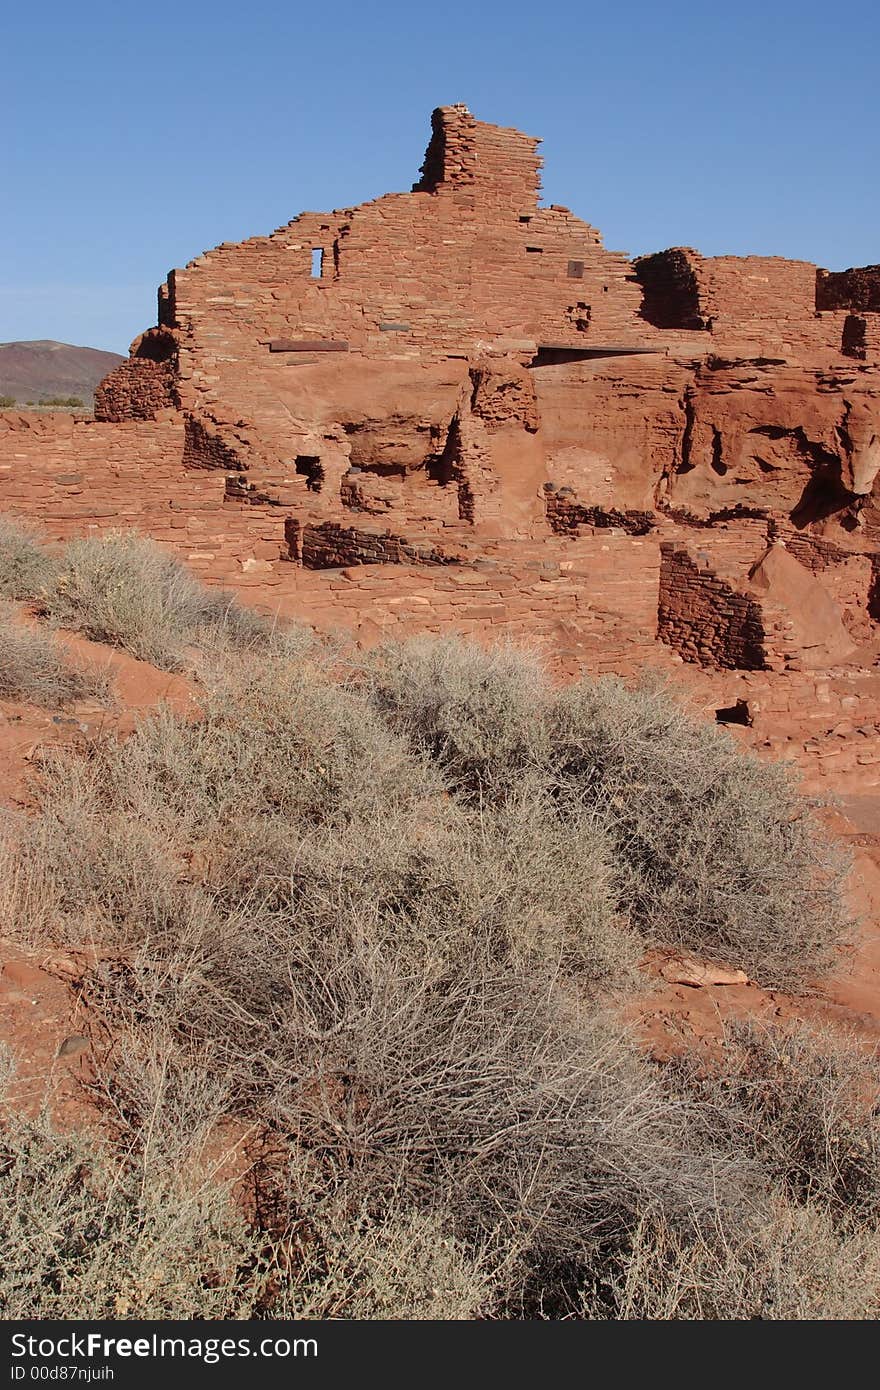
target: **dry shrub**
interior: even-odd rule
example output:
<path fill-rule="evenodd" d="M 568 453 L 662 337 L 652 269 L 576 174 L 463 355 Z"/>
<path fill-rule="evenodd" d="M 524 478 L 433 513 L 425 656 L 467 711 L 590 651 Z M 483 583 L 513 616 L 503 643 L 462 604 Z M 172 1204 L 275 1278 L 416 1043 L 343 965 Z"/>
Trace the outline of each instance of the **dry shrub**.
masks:
<path fill-rule="evenodd" d="M 880 1053 L 867 1051 L 854 1038 L 801 1025 L 775 1029 L 748 1022 L 727 1027 L 722 1061 L 713 1067 L 687 1057 L 675 1064 L 670 1075 L 684 1077 L 689 1092 L 698 1096 L 702 1104 L 715 1107 L 731 1139 L 758 1160 L 776 1184 L 796 1202 L 827 1210 L 836 1221 L 845 1222 L 854 1218 L 880 1222 Z"/>
<path fill-rule="evenodd" d="M 853 1038 L 796 1025 L 777 1029 L 751 1023 L 728 1026 L 721 1055 L 713 1059 L 686 1055 L 668 1068 L 665 1080 L 675 1094 L 685 1094 L 699 1105 L 722 1148 L 739 1151 L 763 1176 L 767 1193 L 760 1222 L 745 1222 L 722 1215 L 696 1238 L 683 1239 L 654 1213 L 646 1214 L 613 1281 L 615 1316 L 645 1318 L 844 1319 L 876 1317 L 880 1311 L 880 1072 L 878 1057 Z"/>
<path fill-rule="evenodd" d="M 847 924 L 840 891 L 845 862 L 816 827 L 809 805 L 798 795 L 787 769 L 761 762 L 740 750 L 727 733 L 688 717 L 667 688 L 630 690 L 617 679 L 584 680 L 558 692 L 529 660 L 506 649 L 488 653 L 460 641 L 446 640 L 390 648 L 367 662 L 364 678 L 372 702 L 391 725 L 437 765 L 454 795 L 480 803 L 501 801 L 526 778 L 543 789 L 544 803 L 563 819 L 587 814 L 610 843 L 620 909 L 647 941 L 680 944 L 703 954 L 733 960 L 766 984 L 798 987 L 829 966 Z"/>
<path fill-rule="evenodd" d="M 617 990 L 632 979 L 640 943 L 615 912 L 614 882 L 601 829 L 584 819 L 576 823 L 547 822 L 545 807 L 524 790 L 522 797 L 508 802 L 503 811 L 469 812 L 435 794 L 420 804 L 372 820 L 359 818 L 337 825 L 304 826 L 281 817 L 243 824 L 228 854 L 217 849 L 205 874 L 226 902 L 258 901 L 295 924 L 302 941 L 335 932 L 341 919 L 356 921 L 379 941 L 394 937 L 397 952 L 407 952 L 416 967 L 424 961 L 452 960 L 479 944 L 485 962 L 562 971 L 589 990 Z"/>
<path fill-rule="evenodd" d="M 652 1213 L 639 1224 L 620 1269 L 611 1279 L 613 1318 L 628 1320 L 874 1320 L 880 1312 L 880 1230 L 859 1224 L 844 1232 L 837 1228 L 826 1209 L 796 1205 L 777 1194 L 771 1197 L 763 1222 L 755 1227 L 725 1231 L 721 1223 L 706 1232 L 684 1238 Z M 587 1293 L 582 1303 L 582 1316 L 605 1316 Z"/>
<path fill-rule="evenodd" d="M 58 1134 L 45 1116 L 31 1122 L 4 1106 L 0 1110 L 0 1314 L 7 1319 L 248 1317 L 259 1296 L 258 1248 L 225 1188 L 214 1175 L 174 1169 L 155 1143 L 138 1155 L 119 1154 L 86 1134 Z"/>
<path fill-rule="evenodd" d="M 450 1234 L 441 1215 L 432 1212 L 406 1211 L 377 1218 L 366 1208 L 354 1212 L 323 1204 L 303 1226 L 287 1235 L 276 1251 L 276 1259 L 284 1258 L 287 1275 L 280 1279 L 271 1307 L 272 1318 L 371 1320 L 460 1320 L 477 1318 L 491 1302 L 500 1277 L 498 1257 L 490 1244 L 473 1249 Z"/>
<path fill-rule="evenodd" d="M 230 1152 L 210 1158 L 205 1149 L 206 1118 L 214 1115 L 216 1100 L 205 1083 L 191 1073 L 186 1097 L 181 1095 L 181 1077 L 169 1081 L 168 1059 L 154 1051 L 151 1059 L 124 1059 L 120 1074 L 148 1106 L 138 1127 L 126 1115 L 125 1143 L 111 1147 L 93 1135 L 57 1132 L 45 1115 L 31 1122 L 0 1104 L 0 1315 L 7 1319 L 244 1319 L 256 1317 L 361 1318 L 462 1318 L 476 1315 L 493 1287 L 495 1275 L 487 1250 L 470 1251 L 452 1237 L 440 1218 L 428 1213 L 391 1211 L 381 1220 L 366 1210 L 354 1213 L 316 1196 L 310 1219 L 295 1221 L 279 1240 L 247 1224 L 229 1182 L 219 1176 Z"/>
<path fill-rule="evenodd" d="M 461 681 L 478 683 L 464 723 L 428 690 L 455 675 L 455 650 L 445 643 L 440 666 L 420 646 L 392 698 L 374 675 L 341 685 L 319 651 L 267 650 L 215 660 L 198 723 L 160 710 L 126 741 L 47 761 L 38 815 L 6 827 L 4 899 L 10 930 L 119 948 L 90 973 L 84 992 L 116 1043 L 103 1064 L 103 1096 L 118 1142 L 138 1176 L 117 1179 L 138 1219 L 132 1227 L 96 1228 L 95 1248 L 154 1250 L 143 1192 L 161 1192 L 166 1217 L 177 1209 L 179 1190 L 144 1179 L 150 1164 L 191 1185 L 200 1155 L 227 1124 L 270 1132 L 291 1157 L 291 1177 L 269 1228 L 253 1233 L 233 1222 L 218 1249 L 212 1233 L 191 1261 L 196 1284 L 151 1303 L 130 1298 L 131 1277 L 108 1260 L 128 1308 L 181 1307 L 207 1283 L 206 1306 L 270 1316 L 411 1317 L 822 1316 L 824 1307 L 867 1317 L 875 1293 L 868 1250 L 875 1233 L 874 1183 L 858 1111 L 843 1105 L 862 1085 L 820 1040 L 812 1063 L 793 1053 L 788 1066 L 743 1036 L 727 1072 L 690 1061 L 664 1071 L 651 1065 L 596 1001 L 628 980 L 641 943 L 620 904 L 644 933 L 659 931 L 659 903 L 671 914 L 666 935 L 684 939 L 686 914 L 707 903 L 687 940 L 756 952 L 768 929 L 721 903 L 747 862 L 766 871 L 752 898 L 780 891 L 759 846 L 733 832 L 736 797 L 759 823 L 788 800 L 728 746 L 663 710 L 661 696 L 631 695 L 608 682 L 560 694 L 517 683 L 516 663 L 469 653 Z M 682 839 L 696 863 L 676 905 L 669 886 Z M 493 715 L 508 683 L 519 693 L 492 751 Z M 790 868 L 804 845 L 768 828 L 772 846 Z M 91 1208 L 78 1197 L 69 1229 L 90 1230 Z M 804 1073 L 790 1102 L 780 1080 L 789 1070 Z M 721 826 L 734 837 L 712 857 L 707 846 Z M 92 1298 L 91 1272 L 69 1297 Z M 48 1180 L 43 1188 L 62 1209 L 68 1198 Z M 823 1263 L 850 1286 L 839 1298 Z"/>
<path fill-rule="evenodd" d="M 168 671 L 181 668 L 188 647 L 201 641 L 245 645 L 260 641 L 266 635 L 267 625 L 224 592 L 205 588 L 177 559 L 154 543 L 135 534 L 115 533 L 68 542 L 43 600 L 46 613 L 61 626 L 80 631 L 92 639 L 125 649 L 135 656 Z"/>
<path fill-rule="evenodd" d="M 467 958 L 428 977 L 406 974 L 392 948 L 340 937 L 308 952 L 253 925 L 249 942 L 241 923 L 225 944 L 206 935 L 198 950 L 141 954 L 131 969 L 104 967 L 92 988 L 101 1007 L 123 1033 L 166 1025 L 176 1034 L 178 1063 L 186 1070 L 209 1067 L 229 1083 L 238 1114 L 257 1117 L 309 1159 L 313 1171 L 312 1206 L 319 1212 L 331 1195 L 351 1213 L 366 1209 L 383 1222 L 394 1211 L 434 1215 L 473 1253 L 483 1251 L 504 1233 L 505 1299 L 535 1301 L 537 1275 L 544 1310 L 568 1307 L 601 1251 L 620 1248 L 643 1208 L 657 1206 L 681 1233 L 710 1219 L 720 1192 L 729 1192 L 743 1166 L 739 1154 L 719 1152 L 694 1105 L 671 1097 L 619 1030 L 595 1017 L 580 1019 L 572 1002 L 540 977 L 481 970 L 479 961 Z M 147 1108 L 127 1100 L 127 1113 Z"/>
<path fill-rule="evenodd" d="M 728 1025 L 718 1056 L 686 1054 L 666 1068 L 664 1080 L 673 1095 L 694 1102 L 723 1151 L 740 1153 L 744 1172 L 761 1175 L 752 1212 L 739 1203 L 718 1212 L 700 1231 L 675 1230 L 660 1211 L 647 1209 L 618 1258 L 616 1273 L 603 1272 L 606 1305 L 617 1318 L 831 1319 L 876 1317 L 880 1311 L 880 1073 L 879 1058 L 856 1039 L 798 1024 L 775 1029 L 751 1023 Z M 595 1285 L 585 1288 L 584 1308 L 600 1308 Z"/>
<path fill-rule="evenodd" d="M 0 616 L 0 699 L 24 701 L 46 707 L 61 707 L 87 698 L 106 700 L 110 691 L 107 676 L 95 667 L 85 668 L 72 665 L 54 637 L 39 629 L 25 626 Z"/>
<path fill-rule="evenodd" d="M 55 556 L 42 547 L 32 529 L 26 524 L 3 514 L 0 518 L 0 597 L 15 600 L 36 599 L 51 581 L 56 563 Z"/>
<path fill-rule="evenodd" d="M 545 749 L 543 711 L 547 696 L 547 678 L 535 658 L 508 645 L 486 650 L 456 638 L 443 639 L 416 639 L 379 648 L 365 663 L 365 676 L 373 703 L 391 726 L 404 734 L 441 769 L 448 784 L 456 794 L 474 800 L 491 800 L 507 794 L 525 772 L 539 762 Z"/>
<path fill-rule="evenodd" d="M 846 925 L 840 889 L 845 863 L 827 842 L 784 766 L 763 763 L 738 748 L 728 734 L 686 716 L 666 688 L 630 691 L 617 680 L 583 681 L 557 695 L 549 712 L 552 775 L 561 799 L 571 798 L 598 814 L 610 837 L 621 882 L 622 904 L 648 939 L 678 943 L 702 953 L 735 961 L 763 983 L 797 988 L 830 965 Z"/>

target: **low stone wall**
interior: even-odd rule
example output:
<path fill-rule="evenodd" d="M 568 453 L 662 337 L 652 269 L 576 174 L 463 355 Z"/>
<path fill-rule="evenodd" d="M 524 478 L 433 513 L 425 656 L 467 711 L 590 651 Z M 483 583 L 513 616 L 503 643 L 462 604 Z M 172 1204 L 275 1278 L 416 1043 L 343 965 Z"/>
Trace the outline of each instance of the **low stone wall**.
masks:
<path fill-rule="evenodd" d="M 702 689 L 702 715 L 709 718 L 721 702 L 728 707 L 740 700 L 747 706 L 752 725 L 747 728 L 731 727 L 737 739 L 763 758 L 790 763 L 807 794 L 874 795 L 880 786 L 880 672 L 864 670 L 830 674 L 787 671 L 783 673 L 743 672 L 727 675 L 720 673 L 694 673 L 689 684 Z"/>
<path fill-rule="evenodd" d="M 279 560 L 286 558 L 281 523 L 277 507 L 243 506 L 225 499 L 225 475 L 210 468 L 183 467 L 184 427 L 180 414 L 162 420 L 112 424 L 62 417 L 0 413 L 0 510 L 39 523 L 50 541 L 114 530 L 135 530 L 171 548 L 208 582 L 278 583 Z"/>
<path fill-rule="evenodd" d="M 627 535 L 640 536 L 648 534 L 656 526 L 656 518 L 653 512 L 637 510 L 621 510 L 596 506 L 587 506 L 579 502 L 570 488 L 557 489 L 551 484 L 546 484 L 544 490 L 547 521 L 552 531 L 558 535 L 576 535 L 585 527 L 603 530 L 611 529 L 621 531 Z"/>
<path fill-rule="evenodd" d="M 325 569 L 377 564 L 400 564 L 445 565 L 458 563 L 459 556 L 448 554 L 439 547 L 409 542 L 404 538 L 389 531 L 373 531 L 327 523 L 303 526 L 293 517 L 285 521 L 285 537 L 290 557 L 310 569 Z"/>

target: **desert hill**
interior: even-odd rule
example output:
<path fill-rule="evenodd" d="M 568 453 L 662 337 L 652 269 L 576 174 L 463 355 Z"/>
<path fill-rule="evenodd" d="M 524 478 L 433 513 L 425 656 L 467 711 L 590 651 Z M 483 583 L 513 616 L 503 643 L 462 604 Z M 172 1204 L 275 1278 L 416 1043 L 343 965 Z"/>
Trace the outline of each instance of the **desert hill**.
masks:
<path fill-rule="evenodd" d="M 19 405 L 60 398 L 79 398 L 86 406 L 91 406 L 94 390 L 104 375 L 123 360 L 119 354 L 50 340 L 18 341 L 0 344 L 0 397 L 10 397 Z"/>

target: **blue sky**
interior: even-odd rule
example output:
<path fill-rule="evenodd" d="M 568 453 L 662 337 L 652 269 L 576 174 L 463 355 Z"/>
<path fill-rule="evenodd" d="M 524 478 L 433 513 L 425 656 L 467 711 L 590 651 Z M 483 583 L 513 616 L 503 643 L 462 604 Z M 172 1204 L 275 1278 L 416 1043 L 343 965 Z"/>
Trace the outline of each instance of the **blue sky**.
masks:
<path fill-rule="evenodd" d="M 478 117 L 544 137 L 544 201 L 564 203 L 603 231 L 607 246 L 637 254 L 675 244 L 693 245 L 707 254 L 782 254 L 837 268 L 880 261 L 880 182 L 878 178 L 880 5 L 870 2 L 630 0 L 626 4 L 573 0 L 469 0 L 284 3 L 148 0 L 144 3 L 44 0 L 39 7 L 15 6 L 3 18 L 0 79 L 0 341 L 44 337 L 124 351 L 134 334 L 155 321 L 155 289 L 168 270 L 216 243 L 268 232 L 303 209 L 326 210 L 411 186 L 422 160 L 433 106 L 464 100 Z"/>

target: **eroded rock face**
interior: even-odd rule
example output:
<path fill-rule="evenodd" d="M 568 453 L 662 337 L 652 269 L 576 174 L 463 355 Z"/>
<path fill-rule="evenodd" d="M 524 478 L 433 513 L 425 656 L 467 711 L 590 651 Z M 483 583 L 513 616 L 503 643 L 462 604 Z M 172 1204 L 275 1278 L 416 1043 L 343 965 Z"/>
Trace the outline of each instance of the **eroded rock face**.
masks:
<path fill-rule="evenodd" d="M 668 501 L 703 516 L 743 504 L 788 516 L 802 526 L 858 514 L 858 500 L 871 494 L 880 464 L 878 433 L 880 414 L 880 380 L 783 363 L 754 361 L 732 363 L 712 359 L 698 367 L 685 394 L 686 425 L 680 459 L 668 480 Z"/>
<path fill-rule="evenodd" d="M 846 402 L 847 408 L 840 431 L 841 441 L 844 447 L 846 463 L 842 471 L 842 480 L 846 488 L 859 498 L 866 498 L 871 495 L 880 476 L 880 391 L 854 396 Z"/>
<path fill-rule="evenodd" d="M 845 662 L 852 656 L 855 644 L 843 621 L 841 610 L 818 578 L 796 560 L 782 543 L 774 543 L 749 574 L 749 584 L 752 590 L 768 600 L 790 626 L 790 639 L 799 651 L 804 668 L 821 668 Z"/>

